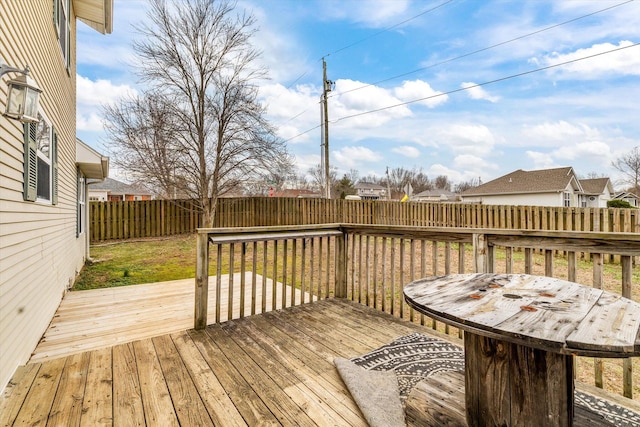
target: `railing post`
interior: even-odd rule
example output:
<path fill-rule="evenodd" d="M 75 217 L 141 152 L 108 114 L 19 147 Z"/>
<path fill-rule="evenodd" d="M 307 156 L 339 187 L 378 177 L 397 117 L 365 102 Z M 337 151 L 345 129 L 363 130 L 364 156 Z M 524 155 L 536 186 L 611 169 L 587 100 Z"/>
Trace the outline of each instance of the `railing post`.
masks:
<path fill-rule="evenodd" d="M 490 272 L 490 256 L 488 244 L 485 234 L 474 233 L 472 237 L 473 237 L 474 270 L 475 273 L 486 273 Z"/>
<path fill-rule="evenodd" d="M 622 296 L 631 300 L 632 280 L 632 273 L 633 273 L 631 256 L 621 256 L 622 278 Z M 633 400 L 633 359 L 629 358 L 625 358 L 623 361 L 623 395 L 628 398 Z"/>
<path fill-rule="evenodd" d="M 208 233 L 198 233 L 197 238 L 197 254 L 196 267 L 195 290 L 194 323 L 194 329 L 203 329 L 207 327 L 208 293 L 208 285 L 209 237 Z"/>
<path fill-rule="evenodd" d="M 343 231 L 341 235 L 337 236 L 335 240 L 336 265 L 335 272 L 335 298 L 347 298 L 347 247 L 346 249 L 347 241 L 347 234 Z"/>

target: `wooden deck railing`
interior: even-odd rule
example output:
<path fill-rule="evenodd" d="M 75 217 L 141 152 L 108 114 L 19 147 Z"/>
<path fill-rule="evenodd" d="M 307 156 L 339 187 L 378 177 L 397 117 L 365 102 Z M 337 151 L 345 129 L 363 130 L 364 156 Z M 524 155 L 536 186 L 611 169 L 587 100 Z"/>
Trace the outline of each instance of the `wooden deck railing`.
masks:
<path fill-rule="evenodd" d="M 325 224 L 323 225 L 210 229 L 199 229 L 194 326 L 200 329 L 206 327 L 209 266 L 213 269 L 218 284 L 223 275 L 230 275 L 229 308 L 233 305 L 233 286 L 240 288 L 239 296 L 242 316 L 264 311 L 268 296 L 273 310 L 329 297 L 347 298 L 388 313 L 458 336 L 459 331 L 417 314 L 407 306 L 402 297 L 403 285 L 421 277 L 453 273 L 489 272 L 535 274 L 561 278 L 610 291 L 631 299 L 633 283 L 639 284 L 640 270 L 634 267 L 634 258 L 640 255 L 640 234 L 463 228 L 445 228 L 377 225 Z M 636 359 L 598 359 L 578 358 L 578 379 L 629 397 L 640 390 L 640 361 Z M 604 256 L 615 256 L 616 263 L 604 265 Z M 240 284 L 233 284 L 233 272 L 240 272 Z M 219 321 L 220 298 L 216 298 L 216 321 Z M 594 373 L 585 377 L 585 369 Z"/>

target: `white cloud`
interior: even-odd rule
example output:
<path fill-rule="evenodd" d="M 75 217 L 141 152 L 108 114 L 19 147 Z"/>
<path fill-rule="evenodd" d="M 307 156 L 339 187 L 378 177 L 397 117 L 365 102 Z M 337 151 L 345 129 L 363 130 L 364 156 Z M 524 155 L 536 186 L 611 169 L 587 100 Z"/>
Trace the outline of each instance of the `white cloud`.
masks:
<path fill-rule="evenodd" d="M 114 85 L 110 80 L 100 79 L 94 81 L 77 74 L 76 84 L 77 86 L 76 91 L 78 104 L 84 106 L 98 106 L 114 102 L 118 98 L 129 95 L 135 96 L 138 92 L 128 85 Z"/>
<path fill-rule="evenodd" d="M 417 148 L 410 146 L 399 146 L 401 147 L 396 147 L 391 149 L 391 151 L 406 157 L 413 158 L 417 158 L 420 156 L 420 152 Z"/>
<path fill-rule="evenodd" d="M 320 154 L 305 154 L 303 155 L 296 155 L 296 165 L 300 173 L 306 175 L 308 170 L 317 166 L 321 164 L 321 158 Z M 317 152 L 319 153 L 319 148 Z"/>
<path fill-rule="evenodd" d="M 86 131 L 100 131 L 103 129 L 102 120 L 100 116 L 97 113 L 93 112 L 89 114 L 82 114 L 78 113 L 76 119 L 76 126 L 77 130 Z"/>
<path fill-rule="evenodd" d="M 526 152 L 527 156 L 534 165 L 530 168 L 523 169 L 541 169 L 565 166 L 572 166 L 579 173 L 585 173 L 588 171 L 596 171 L 600 173 L 609 173 L 611 161 L 615 158 L 610 146 L 603 142 L 599 141 L 589 141 L 583 142 L 567 144 L 549 152 L 535 151 L 531 150 Z"/>
<path fill-rule="evenodd" d="M 490 153 L 495 145 L 496 139 L 489 128 L 483 125 L 461 124 L 452 124 L 449 126 L 445 127 L 439 131 L 439 139 L 438 144 L 441 146 L 447 146 L 455 152 L 460 152 L 468 154 L 481 155 L 485 155 Z"/>
<path fill-rule="evenodd" d="M 482 158 L 478 156 L 467 154 L 463 154 L 455 157 L 453 161 L 453 165 L 457 168 L 464 169 L 462 170 L 470 169 L 475 170 L 488 168 L 493 166 Z"/>
<path fill-rule="evenodd" d="M 379 127 L 393 119 L 411 116 L 413 112 L 406 106 L 402 105 L 392 108 L 388 108 L 396 105 L 403 104 L 401 100 L 394 96 L 386 89 L 356 81 L 347 79 L 340 79 L 336 81 L 335 93 L 340 96 L 334 96 L 329 99 L 329 116 L 331 121 L 335 121 L 338 126 L 347 126 L 351 128 L 368 128 Z M 348 123 L 341 122 L 342 119 L 348 119 Z"/>
<path fill-rule="evenodd" d="M 567 76 L 570 74 L 572 78 L 580 77 L 587 79 L 594 79 L 605 75 L 609 76 L 613 74 L 624 75 L 640 75 L 640 54 L 638 54 L 640 47 L 629 47 L 635 44 L 630 41 L 625 40 L 619 42 L 618 45 L 607 43 L 595 44 L 588 48 L 582 48 L 570 53 L 562 53 L 554 52 L 540 58 L 533 58 L 532 62 L 546 66 L 557 64 L 569 61 L 576 61 L 560 67 L 553 69 L 554 73 Z M 626 48 L 610 53 L 604 53 L 618 48 Z M 594 55 L 601 55 L 583 60 L 578 60 Z"/>
<path fill-rule="evenodd" d="M 434 178 L 441 175 L 447 176 L 452 183 L 457 183 L 471 179 L 474 177 L 472 173 L 459 169 L 455 167 L 450 167 L 441 163 L 433 164 L 426 170 L 427 174 L 430 178 Z"/>
<path fill-rule="evenodd" d="M 461 88 L 465 88 L 467 93 L 471 99 L 482 100 L 486 100 L 493 103 L 497 102 L 501 97 L 491 95 L 487 92 L 482 87 L 478 86 L 473 82 L 464 82 L 461 84 Z"/>
<path fill-rule="evenodd" d="M 300 85 L 293 88 L 286 88 L 280 84 L 271 84 L 260 87 L 260 99 L 267 107 L 267 113 L 272 123 L 277 129 L 278 135 L 286 140 L 291 139 L 292 144 L 307 142 L 315 137 L 320 131 L 303 133 L 319 124 L 319 90 L 313 85 Z"/>
<path fill-rule="evenodd" d="M 93 81 L 78 74 L 76 76 L 76 89 L 77 99 L 76 120 L 78 130 L 87 131 L 103 131 L 102 121 L 99 115 L 99 110 L 102 105 L 110 104 L 119 98 L 125 96 L 134 96 L 137 94 L 136 90 L 127 85 L 114 85 L 110 80 L 101 79 Z"/>
<path fill-rule="evenodd" d="M 609 164 L 613 156 L 611 148 L 605 143 L 598 141 L 589 141 L 568 146 L 564 146 L 553 151 L 552 154 L 554 157 L 559 159 L 574 160 L 588 158 L 596 159 L 605 165 Z"/>
<path fill-rule="evenodd" d="M 332 153 L 335 158 L 343 167 L 348 168 L 354 167 L 359 164 L 370 162 L 375 162 L 383 159 L 383 157 L 378 153 L 373 151 L 368 148 L 360 146 L 355 147 L 345 147 Z"/>
<path fill-rule="evenodd" d="M 425 105 L 430 108 L 433 108 L 448 101 L 448 95 L 444 95 L 443 92 L 437 91 L 431 88 L 431 86 L 426 82 L 419 80 L 415 80 L 413 81 L 404 81 L 402 86 L 394 89 L 394 93 L 398 98 L 404 102 L 409 102 L 421 99 L 417 104 Z"/>
<path fill-rule="evenodd" d="M 530 159 L 533 164 L 532 170 L 539 169 L 544 169 L 556 167 L 558 166 L 554 161 L 552 156 L 550 154 L 534 151 L 530 151 L 526 151 L 526 156 Z M 522 169 L 531 170 L 527 168 L 526 168 Z"/>
<path fill-rule="evenodd" d="M 542 124 L 533 126 L 524 125 L 524 133 L 531 136 L 544 139 L 563 140 L 568 137 L 580 136 L 584 135 L 584 126 L 579 127 L 562 120 L 555 122 L 546 122 Z"/>
<path fill-rule="evenodd" d="M 384 0 L 354 1 L 350 2 L 346 2 L 342 0 L 325 0 L 319 3 L 322 9 L 319 15 L 332 19 L 347 19 L 353 22 L 361 23 L 373 27 L 386 26 L 390 24 L 395 24 L 400 20 L 402 15 L 408 8 L 410 0 L 396 0 L 392 1 Z"/>

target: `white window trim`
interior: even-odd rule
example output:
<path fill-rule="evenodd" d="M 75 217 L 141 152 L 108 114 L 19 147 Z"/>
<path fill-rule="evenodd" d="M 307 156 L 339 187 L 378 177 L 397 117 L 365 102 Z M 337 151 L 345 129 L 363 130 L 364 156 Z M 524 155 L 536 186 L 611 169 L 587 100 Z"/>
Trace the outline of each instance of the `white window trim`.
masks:
<path fill-rule="evenodd" d="M 78 194 L 77 207 L 78 211 L 77 214 L 77 226 L 78 236 L 82 236 L 86 230 L 87 203 L 86 202 L 86 181 L 85 177 L 82 172 L 78 171 L 77 194 Z"/>
<path fill-rule="evenodd" d="M 70 7 L 70 0 L 53 0 L 54 10 L 54 21 L 61 51 L 62 56 L 65 63 L 65 67 L 69 70 L 70 65 L 71 45 L 70 47 L 71 30 Z M 64 22 L 64 28 L 61 28 L 61 23 Z"/>
<path fill-rule="evenodd" d="M 49 167 L 49 197 L 48 199 L 40 197 L 40 195 L 37 195 L 36 202 L 44 204 L 53 204 L 54 178 L 54 171 L 52 155 L 53 155 L 53 146 L 54 142 L 53 127 L 51 123 L 43 112 L 39 110 L 38 115 L 41 121 L 43 121 L 47 124 L 49 131 L 49 156 L 45 155 L 40 149 L 40 147 L 38 144 L 37 153 L 37 158 L 45 162 Z M 38 168 L 38 175 L 39 177 L 41 172 Z"/>

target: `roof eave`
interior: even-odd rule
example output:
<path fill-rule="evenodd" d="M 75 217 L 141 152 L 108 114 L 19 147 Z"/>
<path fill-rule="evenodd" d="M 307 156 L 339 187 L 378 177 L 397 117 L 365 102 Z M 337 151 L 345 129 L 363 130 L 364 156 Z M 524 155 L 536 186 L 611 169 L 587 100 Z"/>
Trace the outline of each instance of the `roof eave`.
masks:
<path fill-rule="evenodd" d="M 111 34 L 113 27 L 113 0 L 73 0 L 73 4 L 74 10 L 78 19 L 102 34 Z"/>

